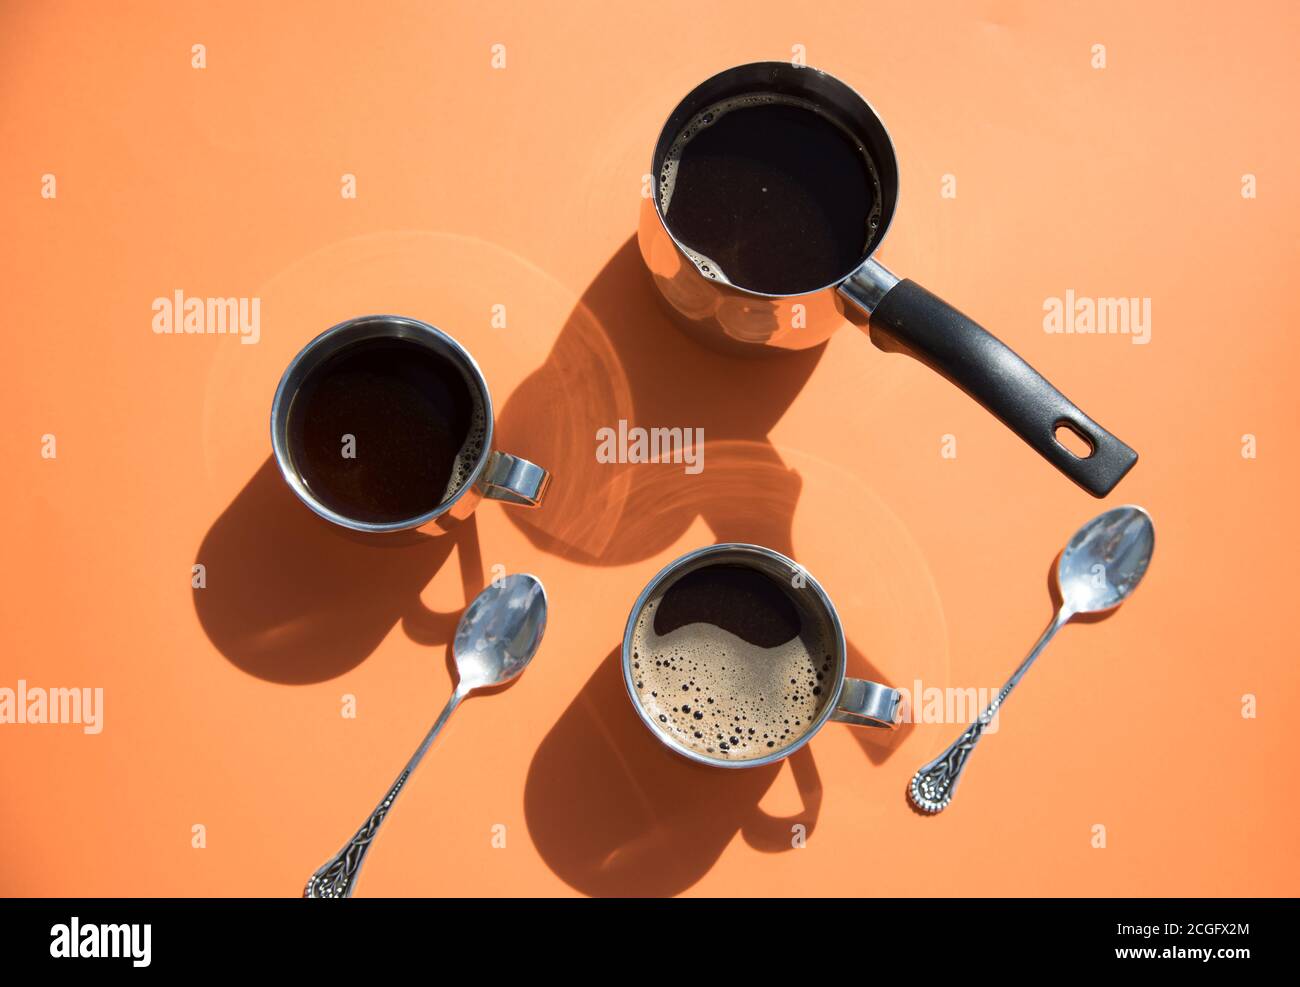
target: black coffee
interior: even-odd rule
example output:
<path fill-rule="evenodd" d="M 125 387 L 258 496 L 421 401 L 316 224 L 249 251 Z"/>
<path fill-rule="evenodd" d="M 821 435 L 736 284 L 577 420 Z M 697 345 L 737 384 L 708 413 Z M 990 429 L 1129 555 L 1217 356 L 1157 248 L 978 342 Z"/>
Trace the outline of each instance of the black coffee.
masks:
<path fill-rule="evenodd" d="M 410 520 L 431 510 L 456 493 L 466 481 L 482 449 L 485 418 L 481 396 L 458 363 L 415 342 L 395 338 L 355 342 L 330 357 L 308 375 L 291 404 L 287 426 L 291 462 L 312 494 L 326 506 L 349 518 L 374 524 Z"/>
<path fill-rule="evenodd" d="M 787 97 L 760 94 L 727 100 L 695 116 L 671 146 L 659 176 L 660 205 L 670 229 L 697 257 L 705 273 L 749 289 L 778 295 L 818 289 L 846 276 L 869 254 L 882 211 L 879 181 L 867 151 L 852 135 L 823 114 Z"/>
<path fill-rule="evenodd" d="M 704 566 L 681 577 L 647 603 L 634 629 L 632 667 L 635 688 L 642 704 L 659 728 L 685 746 L 713 757 L 738 760 L 757 759 L 787 747 L 809 732 L 828 701 L 835 676 L 835 634 L 811 593 L 749 566 L 722 563 Z"/>

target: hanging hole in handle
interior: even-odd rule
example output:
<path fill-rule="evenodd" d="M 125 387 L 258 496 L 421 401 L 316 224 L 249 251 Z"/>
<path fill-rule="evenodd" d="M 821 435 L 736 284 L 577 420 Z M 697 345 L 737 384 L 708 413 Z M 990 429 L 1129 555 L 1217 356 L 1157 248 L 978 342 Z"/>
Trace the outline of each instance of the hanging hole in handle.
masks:
<path fill-rule="evenodd" d="M 1056 442 L 1077 458 L 1086 459 L 1092 456 L 1095 451 L 1095 445 L 1089 437 L 1074 425 L 1066 420 L 1060 420 L 1055 424 L 1053 434 Z"/>

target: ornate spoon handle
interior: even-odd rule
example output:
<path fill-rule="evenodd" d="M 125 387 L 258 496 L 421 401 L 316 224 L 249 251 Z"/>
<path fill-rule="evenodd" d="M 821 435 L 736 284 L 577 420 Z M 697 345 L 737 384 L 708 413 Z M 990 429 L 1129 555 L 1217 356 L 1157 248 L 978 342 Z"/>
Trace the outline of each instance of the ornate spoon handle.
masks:
<path fill-rule="evenodd" d="M 372 841 L 394 800 L 405 784 L 410 774 L 409 769 L 403 771 L 386 795 L 367 820 L 350 841 L 329 861 L 314 873 L 307 883 L 303 897 L 308 898 L 327 898 L 350 897 L 359 870 Z"/>
<path fill-rule="evenodd" d="M 303 894 L 304 898 L 338 898 L 352 896 L 359 870 L 378 830 L 394 801 L 446 722 L 465 694 L 459 688 L 452 695 L 441 714 L 399 776 L 362 826 L 347 844 L 309 878 Z"/>
<path fill-rule="evenodd" d="M 951 801 L 962 773 L 976 744 L 1004 702 L 1060 627 L 1066 623 L 1072 614 L 1059 610 L 1029 654 L 982 714 L 947 748 L 937 757 L 920 768 L 910 782 L 909 797 L 914 806 L 924 813 L 933 814 L 942 811 Z"/>

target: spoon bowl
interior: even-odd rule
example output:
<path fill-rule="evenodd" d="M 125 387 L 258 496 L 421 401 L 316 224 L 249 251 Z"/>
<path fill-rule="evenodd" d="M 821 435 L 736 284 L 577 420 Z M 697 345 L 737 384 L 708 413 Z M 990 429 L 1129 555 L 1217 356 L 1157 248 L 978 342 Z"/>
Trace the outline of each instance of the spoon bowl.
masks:
<path fill-rule="evenodd" d="M 453 649 L 459 678 L 458 691 L 466 692 L 507 683 L 520 675 L 537 650 L 545 630 L 548 606 L 544 586 L 535 576 L 521 573 L 507 576 L 492 583 L 477 596 L 461 617 L 454 640 Z"/>
<path fill-rule="evenodd" d="M 1100 514 L 1077 531 L 1061 554 L 1057 574 L 1064 610 L 1072 614 L 1098 613 L 1115 608 L 1132 593 L 1146 572 L 1154 549 L 1154 528 L 1148 513 L 1140 507 L 1127 505 Z"/>

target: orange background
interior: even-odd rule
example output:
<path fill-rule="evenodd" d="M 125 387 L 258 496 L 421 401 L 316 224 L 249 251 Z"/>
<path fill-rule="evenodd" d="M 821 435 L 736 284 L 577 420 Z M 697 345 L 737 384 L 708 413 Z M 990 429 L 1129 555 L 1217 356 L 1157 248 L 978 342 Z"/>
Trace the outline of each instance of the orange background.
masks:
<path fill-rule="evenodd" d="M 0 686 L 104 687 L 104 733 L 87 737 L 78 726 L 0 726 L 0 892 L 12 895 L 289 895 L 352 834 L 420 739 L 450 690 L 447 642 L 459 611 L 497 565 L 544 579 L 553 611 L 542 651 L 518 684 L 461 708 L 387 821 L 358 883 L 362 896 L 535 894 L 1202 895 L 1296 894 L 1296 651 L 1283 617 L 1295 604 L 1297 384 L 1295 53 L 1300 15 L 1292 4 L 662 2 L 654 4 L 4 4 L 0 9 L 0 194 L 3 207 L 5 563 L 0 569 Z M 896 223 L 879 256 L 995 331 L 1143 458 L 1104 504 L 1075 488 L 968 398 L 926 369 L 846 328 L 821 351 L 757 365 L 705 354 L 666 325 L 642 277 L 632 236 L 652 143 L 672 105 L 706 75 L 741 61 L 790 58 L 795 45 L 871 99 L 894 134 L 903 178 Z M 951 809 L 931 820 L 908 811 L 905 782 L 961 730 L 957 724 L 916 724 L 886 738 L 831 723 L 792 763 L 740 773 L 694 767 L 662 750 L 633 716 L 612 658 L 634 595 L 667 560 L 714 539 L 755 540 L 795 554 L 836 600 L 853 648 L 851 671 L 907 687 L 998 687 L 1049 620 L 1048 566 L 1071 532 L 1105 505 L 1146 505 L 1159 533 L 1148 580 L 1115 617 L 1062 631 L 984 742 Z M 531 516 L 487 503 L 459 536 L 401 549 L 339 539 L 292 498 L 268 466 L 267 410 L 280 370 L 306 340 L 338 320 L 376 310 L 412 315 L 451 331 L 480 359 L 497 401 L 499 445 L 555 470 L 551 503 Z M 596 464 L 594 431 L 623 417 L 639 425 L 705 428 L 705 472 Z M 152 299 L 185 293 L 262 298 L 262 342 L 153 334 Z M 1072 288 L 1080 295 L 1152 297 L 1152 341 L 1043 333 L 1042 301 Z M 193 563 L 207 565 L 208 588 L 190 589 Z M 807 848 L 790 849 L 791 824 L 808 827 Z M 1258 199 L 1241 197 L 1242 174 L 1258 175 Z M 43 434 L 57 435 L 57 460 L 40 458 Z M 939 197 L 942 175 L 957 176 L 957 199 Z M 207 68 L 190 67 L 194 43 L 207 45 Z M 1094 43 L 1107 46 L 1107 68 L 1089 66 Z M 357 199 L 340 197 L 343 174 L 356 175 Z M 57 199 L 40 197 L 45 173 L 57 176 Z M 1258 718 L 1242 718 L 1243 695 L 1257 696 Z"/>

